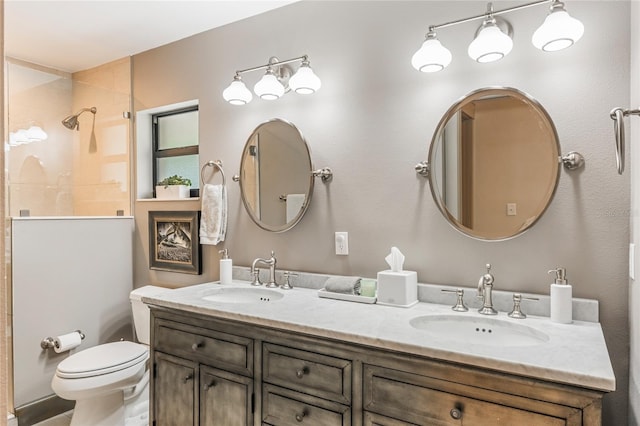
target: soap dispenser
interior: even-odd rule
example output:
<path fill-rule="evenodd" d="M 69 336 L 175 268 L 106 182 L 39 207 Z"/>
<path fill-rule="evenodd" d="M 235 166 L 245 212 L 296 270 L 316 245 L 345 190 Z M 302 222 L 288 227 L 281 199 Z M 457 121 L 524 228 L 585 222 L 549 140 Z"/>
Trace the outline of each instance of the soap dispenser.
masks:
<path fill-rule="evenodd" d="M 568 284 L 566 277 L 566 268 L 556 268 L 547 272 L 556 274 L 555 282 L 550 285 L 550 317 L 552 322 L 567 324 L 572 323 L 572 286 Z"/>
<path fill-rule="evenodd" d="M 219 250 L 219 252 L 222 256 L 220 260 L 220 284 L 227 285 L 232 283 L 232 260 L 228 256 L 228 249 Z"/>

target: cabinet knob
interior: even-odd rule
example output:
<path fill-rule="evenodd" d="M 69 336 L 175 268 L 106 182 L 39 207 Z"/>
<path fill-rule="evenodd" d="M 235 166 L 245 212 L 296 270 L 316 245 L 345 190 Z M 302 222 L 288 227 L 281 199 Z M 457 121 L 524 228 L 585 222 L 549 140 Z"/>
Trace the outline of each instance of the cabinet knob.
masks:
<path fill-rule="evenodd" d="M 462 418 L 462 411 L 458 408 L 454 408 L 450 410 L 450 415 L 453 419 L 458 420 Z"/>
<path fill-rule="evenodd" d="M 192 375 L 194 374 L 188 374 L 188 375 L 184 377 L 182 381 L 184 382 L 182 383 L 186 383 L 191 380 L 192 380 L 194 376 Z"/>
<path fill-rule="evenodd" d="M 300 379 L 304 377 L 303 376 L 309 373 L 309 368 L 305 366 L 306 367 L 304 367 L 296 372 L 296 377 Z"/>
<path fill-rule="evenodd" d="M 215 387 L 216 385 L 216 383 L 213 379 L 211 382 L 207 384 L 205 383 L 202 387 L 203 391 L 207 391 L 210 389 L 208 388 Z"/>
<path fill-rule="evenodd" d="M 199 342 L 197 343 L 193 343 L 191 347 L 192 351 L 197 351 L 197 349 L 202 347 L 204 346 L 204 342 Z"/>
<path fill-rule="evenodd" d="M 307 415 L 309 414 L 305 408 L 302 412 L 295 415 L 295 418 L 297 422 L 302 422 Z"/>

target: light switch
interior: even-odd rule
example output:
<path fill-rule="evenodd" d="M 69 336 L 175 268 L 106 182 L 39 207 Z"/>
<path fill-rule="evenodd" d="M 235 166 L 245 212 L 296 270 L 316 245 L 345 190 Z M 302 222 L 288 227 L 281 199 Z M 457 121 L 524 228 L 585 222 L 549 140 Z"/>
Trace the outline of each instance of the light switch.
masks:
<path fill-rule="evenodd" d="M 335 255 L 349 255 L 348 246 L 348 232 L 335 232 Z"/>
<path fill-rule="evenodd" d="M 516 216 L 517 214 L 517 204 L 515 203 L 507 203 L 506 209 L 507 211 L 507 216 Z"/>

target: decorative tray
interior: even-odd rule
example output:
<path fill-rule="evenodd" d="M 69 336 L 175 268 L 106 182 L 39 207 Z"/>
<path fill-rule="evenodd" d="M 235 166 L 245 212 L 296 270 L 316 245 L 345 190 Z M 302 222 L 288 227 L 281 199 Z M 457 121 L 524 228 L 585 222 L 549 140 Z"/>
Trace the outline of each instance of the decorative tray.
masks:
<path fill-rule="evenodd" d="M 329 298 L 333 299 L 349 301 L 361 303 L 371 304 L 376 303 L 377 298 L 375 297 L 364 296 L 345 293 L 330 292 L 326 291 L 323 287 L 323 289 L 318 290 L 318 296 L 322 298 Z"/>

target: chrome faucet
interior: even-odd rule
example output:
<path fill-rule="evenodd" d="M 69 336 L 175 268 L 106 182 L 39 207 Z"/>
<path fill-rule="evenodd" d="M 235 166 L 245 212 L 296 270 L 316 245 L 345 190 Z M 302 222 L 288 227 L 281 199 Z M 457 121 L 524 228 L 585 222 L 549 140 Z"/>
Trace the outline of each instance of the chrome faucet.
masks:
<path fill-rule="evenodd" d="M 487 273 L 480 277 L 478 285 L 478 293 L 477 297 L 483 299 L 483 306 L 477 311 L 480 313 L 486 315 L 496 315 L 499 313 L 493 308 L 492 299 L 492 292 L 494 280 L 493 276 L 490 272 L 491 268 L 491 264 L 486 264 Z"/>
<path fill-rule="evenodd" d="M 254 286 L 258 286 L 263 285 L 259 278 L 259 271 L 256 267 L 257 264 L 260 263 L 267 265 L 270 269 L 269 282 L 265 286 L 271 288 L 279 287 L 275 280 L 275 270 L 277 261 L 275 257 L 275 254 L 272 250 L 270 259 L 257 258 L 253 261 L 251 269 L 251 273 L 253 276 L 253 280 L 251 284 Z"/>

